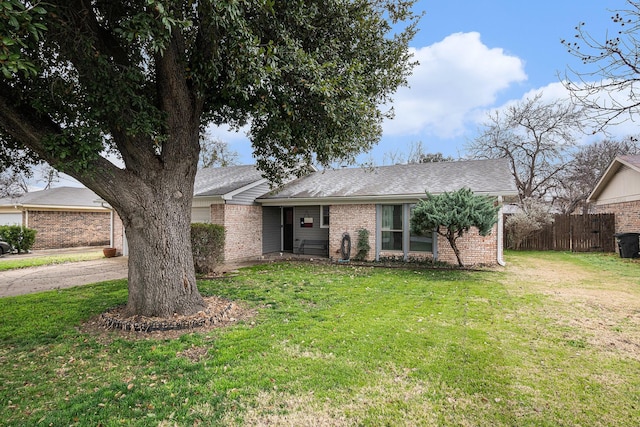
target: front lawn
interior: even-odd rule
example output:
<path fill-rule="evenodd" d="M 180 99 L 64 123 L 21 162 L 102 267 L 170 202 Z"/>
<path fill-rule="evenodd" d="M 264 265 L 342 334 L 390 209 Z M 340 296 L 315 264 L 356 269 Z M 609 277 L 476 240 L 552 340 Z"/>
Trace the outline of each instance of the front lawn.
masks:
<path fill-rule="evenodd" d="M 243 269 L 235 277 L 199 282 L 202 293 L 238 300 L 257 310 L 257 317 L 235 326 L 202 334 L 188 334 L 174 340 L 106 338 L 80 332 L 78 327 L 88 318 L 126 300 L 126 281 L 114 281 L 77 288 L 0 299 L 0 425 L 125 425 L 158 426 L 227 425 L 348 426 L 352 425 L 497 426 L 637 426 L 640 403 L 640 264 L 607 255 L 535 253 L 508 253 L 508 268 L 482 272 L 413 270 L 307 264 L 272 264 Z"/>
<path fill-rule="evenodd" d="M 24 254 L 7 254 L 1 257 L 0 258 L 0 272 L 15 269 L 42 266 L 47 265 L 60 264 L 70 262 L 74 262 L 94 260 L 104 258 L 101 248 L 100 250 L 90 249 L 85 252 L 79 253 L 56 255 L 28 256 L 24 256 Z"/>

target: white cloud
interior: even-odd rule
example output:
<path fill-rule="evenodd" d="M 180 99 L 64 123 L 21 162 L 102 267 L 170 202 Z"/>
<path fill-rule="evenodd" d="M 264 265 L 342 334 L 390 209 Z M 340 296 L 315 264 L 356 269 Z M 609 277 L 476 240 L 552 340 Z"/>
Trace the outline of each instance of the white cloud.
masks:
<path fill-rule="evenodd" d="M 386 135 L 409 135 L 427 131 L 435 136 L 444 138 L 459 135 L 464 132 L 464 124 L 474 110 L 491 105 L 496 99 L 498 93 L 513 84 L 525 81 L 527 77 L 524 71 L 524 63 L 520 58 L 506 54 L 502 48 L 489 48 L 481 42 L 479 32 L 453 34 L 433 45 L 414 50 L 414 57 L 419 63 L 409 81 L 410 87 L 400 89 L 395 96 L 394 107 L 396 115 L 394 120 L 385 122 L 384 131 Z"/>

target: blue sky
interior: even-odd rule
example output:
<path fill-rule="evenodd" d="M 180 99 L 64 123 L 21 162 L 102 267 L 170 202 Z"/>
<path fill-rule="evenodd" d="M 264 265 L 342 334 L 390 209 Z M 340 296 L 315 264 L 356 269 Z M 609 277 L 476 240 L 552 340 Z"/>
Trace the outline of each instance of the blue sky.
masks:
<path fill-rule="evenodd" d="M 613 28 L 610 22 L 611 10 L 623 10 L 627 5 L 625 0 L 542 0 L 530 1 L 508 0 L 423 0 L 417 3 L 416 10 L 426 12 L 419 25 L 420 31 L 411 44 L 420 63 L 410 80 L 411 89 L 402 89 L 396 94 L 394 105 L 397 118 L 384 124 L 384 134 L 379 144 L 368 154 L 360 157 L 361 161 L 371 160 L 380 165 L 389 161 L 388 153 L 408 153 L 412 143 L 421 142 L 426 152 L 439 152 L 456 157 L 463 156 L 466 143 L 475 138 L 488 113 L 542 90 L 546 99 L 568 97 L 559 81 L 558 74 L 563 75 L 568 65 L 580 71 L 582 65 L 566 51 L 559 40 L 574 37 L 574 27 L 580 22 L 585 22 L 587 30 L 600 41 L 604 38 L 607 27 Z M 249 142 L 243 133 L 229 133 L 217 128 L 212 134 L 230 143 L 230 148 L 240 153 L 240 162 L 244 164 L 254 163 Z M 633 123 L 612 130 L 612 136 L 624 136 L 635 132 Z"/>
<path fill-rule="evenodd" d="M 564 98 L 568 97 L 559 81 L 558 74 L 563 75 L 568 65 L 580 71 L 582 64 L 567 52 L 559 40 L 574 37 L 574 26 L 585 21 L 587 30 L 599 40 L 603 40 L 608 28 L 613 28 L 610 22 L 611 11 L 626 9 L 626 0 L 421 0 L 415 6 L 417 12 L 426 12 L 419 25 L 420 30 L 411 45 L 420 64 L 409 81 L 411 87 L 399 90 L 395 97 L 396 118 L 384 124 L 383 138 L 371 152 L 359 157 L 359 161 L 381 165 L 390 163 L 389 154 L 408 154 L 412 143 L 421 142 L 425 152 L 440 152 L 457 158 L 465 155 L 465 145 L 476 136 L 488 113 L 541 91 L 546 99 Z M 223 128 L 212 130 L 211 134 L 226 141 L 231 149 L 239 153 L 239 162 L 246 165 L 255 163 L 249 141 L 243 132 L 229 132 Z M 609 131 L 614 138 L 638 133 L 636 124 L 630 122 Z M 71 179 L 64 176 L 57 185 L 78 185 Z"/>

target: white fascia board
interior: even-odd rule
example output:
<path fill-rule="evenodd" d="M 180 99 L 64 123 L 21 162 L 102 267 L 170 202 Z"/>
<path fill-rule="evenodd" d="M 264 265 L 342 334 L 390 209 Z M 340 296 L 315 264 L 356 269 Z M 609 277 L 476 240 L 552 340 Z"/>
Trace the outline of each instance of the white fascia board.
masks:
<path fill-rule="evenodd" d="M 223 200 L 232 200 L 235 195 L 242 193 L 267 182 L 266 178 L 261 180 L 257 181 L 251 183 L 226 194 L 222 195 Z"/>
<path fill-rule="evenodd" d="M 192 207 L 207 207 L 211 205 L 218 204 L 224 204 L 224 199 L 220 196 L 194 196 L 192 199 Z"/>
<path fill-rule="evenodd" d="M 587 202 L 590 203 L 595 202 L 595 200 L 600 194 L 618 170 L 622 162 L 620 158 L 615 158 L 606 170 L 587 198 Z M 633 169 L 637 169 L 634 166 Z"/>

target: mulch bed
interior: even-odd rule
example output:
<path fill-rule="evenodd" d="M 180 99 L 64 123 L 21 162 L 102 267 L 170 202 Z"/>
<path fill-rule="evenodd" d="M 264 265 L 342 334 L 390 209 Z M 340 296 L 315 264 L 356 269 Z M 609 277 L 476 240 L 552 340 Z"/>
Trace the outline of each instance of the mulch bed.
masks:
<path fill-rule="evenodd" d="M 136 339 L 145 338 L 175 338 L 187 333 L 196 332 L 205 332 L 212 329 L 228 326 L 236 323 L 241 320 L 246 320 L 255 316 L 256 312 L 243 307 L 232 301 L 220 297 L 212 296 L 203 298 L 208 308 L 193 315 L 187 316 L 175 315 L 171 318 L 159 318 L 139 316 L 125 317 L 125 306 L 119 306 L 88 320 L 80 329 L 84 332 L 101 335 L 112 333 L 123 337 Z"/>

